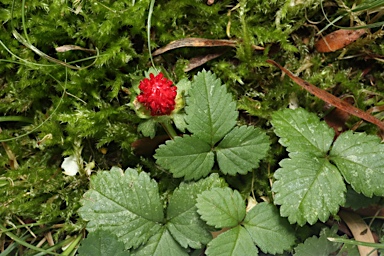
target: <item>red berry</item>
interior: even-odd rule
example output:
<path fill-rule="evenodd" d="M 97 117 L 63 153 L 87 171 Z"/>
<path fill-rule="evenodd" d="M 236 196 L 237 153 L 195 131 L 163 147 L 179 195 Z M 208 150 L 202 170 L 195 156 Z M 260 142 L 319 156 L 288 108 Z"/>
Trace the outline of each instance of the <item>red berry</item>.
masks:
<path fill-rule="evenodd" d="M 140 95 L 137 96 L 137 100 L 147 108 L 151 111 L 151 116 L 169 115 L 173 111 L 175 107 L 175 98 L 177 94 L 177 87 L 173 86 L 173 82 L 164 77 L 162 73 L 160 73 L 155 77 L 151 72 L 150 79 L 146 78 L 141 81 L 139 87 L 141 91 Z"/>

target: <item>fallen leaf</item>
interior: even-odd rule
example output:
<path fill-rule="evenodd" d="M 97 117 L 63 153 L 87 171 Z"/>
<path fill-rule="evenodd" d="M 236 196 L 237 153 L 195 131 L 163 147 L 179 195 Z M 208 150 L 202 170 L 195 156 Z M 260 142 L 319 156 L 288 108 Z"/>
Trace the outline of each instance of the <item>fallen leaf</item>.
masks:
<path fill-rule="evenodd" d="M 317 87 L 298 77 L 293 74 L 287 69 L 283 67 L 279 64 L 272 60 L 268 59 L 267 62 L 279 68 L 286 74 L 297 84 L 310 93 L 321 99 L 329 104 L 350 114 L 360 118 L 377 126 L 384 132 L 384 123 L 375 117 L 367 113 L 360 109 L 355 107 L 340 99 L 326 91 Z"/>
<path fill-rule="evenodd" d="M 226 47 L 224 46 L 231 47 L 236 47 L 237 41 L 233 40 L 216 39 L 194 38 L 184 38 L 182 39 L 176 40 L 171 42 L 165 46 L 159 49 L 152 53 L 153 56 L 159 55 L 163 53 L 174 49 L 186 47 Z"/>
<path fill-rule="evenodd" d="M 184 70 L 184 72 L 187 72 L 204 64 L 209 61 L 218 57 L 222 55 L 224 53 L 220 52 L 222 53 L 217 53 L 209 54 L 202 56 L 196 57 L 189 60 L 189 64 L 188 65 Z"/>
<path fill-rule="evenodd" d="M 229 228 L 226 227 L 218 231 L 213 231 L 211 232 L 212 236 L 213 239 L 217 237 L 219 235 L 225 232 L 231 228 Z"/>
<path fill-rule="evenodd" d="M 360 215 L 370 217 L 374 216 L 378 218 L 384 218 L 384 207 L 383 207 L 379 205 L 371 205 L 371 206 L 364 208 L 362 208 L 355 211 Z"/>
<path fill-rule="evenodd" d="M 355 240 L 358 241 L 366 242 L 371 243 L 375 243 L 374 238 L 371 231 L 369 227 L 358 214 L 352 212 L 348 212 L 343 210 L 340 210 L 339 214 L 338 214 L 344 222 L 345 222 L 352 233 Z M 365 246 L 358 246 L 358 249 L 360 253 L 360 255 L 364 255 L 377 256 L 377 250 L 374 250 L 374 248 Z"/>
<path fill-rule="evenodd" d="M 341 29 L 331 33 L 320 39 L 315 43 L 315 47 L 317 51 L 322 53 L 331 52 L 341 49 L 355 41 L 367 32 L 367 30 L 365 29 L 352 30 L 346 29 Z"/>
<path fill-rule="evenodd" d="M 84 51 L 92 53 L 96 53 L 96 50 L 84 48 L 79 46 L 73 45 L 65 45 L 57 47 L 54 49 L 58 52 L 65 52 L 69 51 L 78 50 Z"/>

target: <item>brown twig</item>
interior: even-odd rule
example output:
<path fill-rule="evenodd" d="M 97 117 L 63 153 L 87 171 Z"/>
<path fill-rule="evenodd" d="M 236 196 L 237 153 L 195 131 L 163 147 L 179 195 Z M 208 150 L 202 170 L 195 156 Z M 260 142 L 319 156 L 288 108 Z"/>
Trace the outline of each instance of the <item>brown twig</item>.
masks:
<path fill-rule="evenodd" d="M 360 109 L 353 106 L 331 94 L 326 91 L 315 86 L 305 81 L 291 73 L 289 70 L 283 67 L 279 64 L 272 60 L 268 59 L 267 62 L 279 68 L 286 74 L 297 84 L 310 93 L 321 99 L 326 102 L 350 114 L 365 120 L 366 121 L 374 124 L 379 127 L 384 132 L 384 123 L 375 117 L 367 113 Z"/>

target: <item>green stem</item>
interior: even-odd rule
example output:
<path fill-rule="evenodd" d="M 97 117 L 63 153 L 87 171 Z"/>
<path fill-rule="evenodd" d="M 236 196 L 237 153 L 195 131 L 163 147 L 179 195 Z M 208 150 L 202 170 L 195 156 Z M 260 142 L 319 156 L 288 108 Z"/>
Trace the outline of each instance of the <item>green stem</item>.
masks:
<path fill-rule="evenodd" d="M 384 249 L 384 245 L 382 244 L 376 243 L 372 243 L 360 241 L 353 240 L 349 239 L 339 238 L 328 237 L 327 239 L 332 242 L 336 242 L 355 245 L 361 246 L 365 246 L 380 249 Z"/>
<path fill-rule="evenodd" d="M 74 241 L 72 241 L 69 247 L 65 249 L 65 251 L 60 255 L 64 256 L 67 256 L 74 252 L 75 249 L 83 238 L 83 235 L 81 234 L 79 234 Z"/>
<path fill-rule="evenodd" d="M 240 21 L 242 29 L 243 44 L 242 47 L 243 47 L 245 56 L 242 56 L 249 59 L 252 54 L 252 47 L 251 40 L 249 34 L 248 25 L 246 19 L 246 9 L 247 1 L 245 0 L 244 1 L 240 1 L 240 6 L 239 13 Z"/>
<path fill-rule="evenodd" d="M 28 36 L 26 25 L 25 18 L 25 0 L 23 0 L 22 3 L 22 24 L 25 37 L 28 43 L 31 44 L 30 40 Z"/>
<path fill-rule="evenodd" d="M 172 140 L 176 135 L 177 137 L 177 134 L 175 130 L 169 121 L 164 121 L 166 122 L 160 122 L 160 123 Z"/>
<path fill-rule="evenodd" d="M 151 22 L 155 0 L 151 0 L 149 10 L 148 16 L 147 29 L 147 41 L 149 54 L 152 66 L 155 68 L 155 66 L 152 55 L 151 50 L 150 36 Z"/>
<path fill-rule="evenodd" d="M 31 227 L 38 226 L 46 224 L 45 222 L 35 222 L 37 223 L 33 223 L 21 225 L 15 225 L 14 227 L 6 229 L 2 230 L 4 229 L 0 230 L 3 232 L 13 231 L 21 228 L 27 227 Z"/>

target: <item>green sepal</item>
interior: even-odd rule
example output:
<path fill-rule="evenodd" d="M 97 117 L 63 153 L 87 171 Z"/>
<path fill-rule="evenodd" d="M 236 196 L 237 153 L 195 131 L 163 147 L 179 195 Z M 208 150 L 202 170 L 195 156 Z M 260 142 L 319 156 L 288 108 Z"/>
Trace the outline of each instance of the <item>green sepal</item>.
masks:
<path fill-rule="evenodd" d="M 155 120 L 151 118 L 147 120 L 142 122 L 138 125 L 138 132 L 141 132 L 145 137 L 149 137 L 152 139 L 155 137 L 156 133 L 156 125 L 157 125 Z"/>

